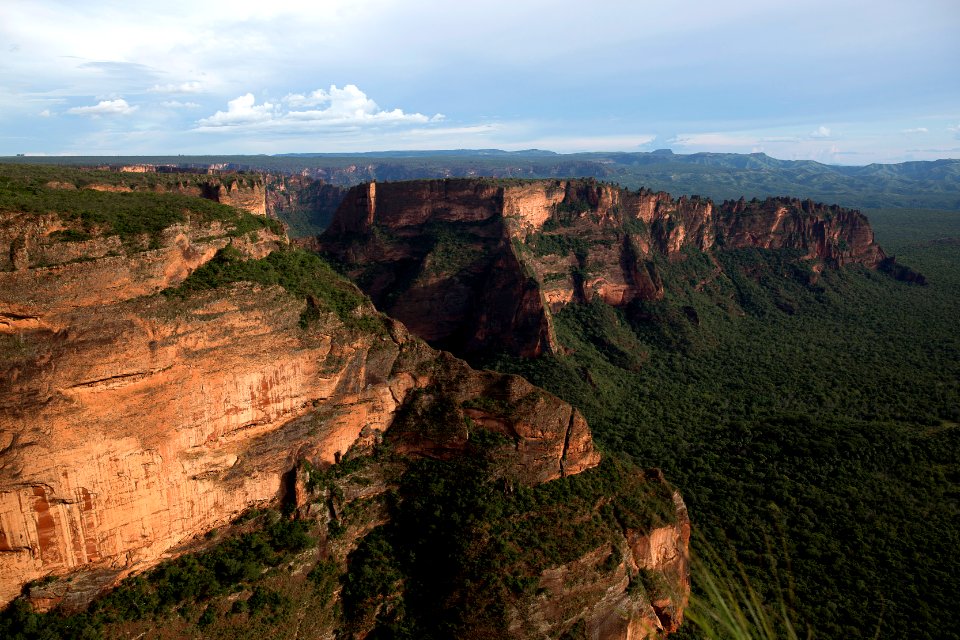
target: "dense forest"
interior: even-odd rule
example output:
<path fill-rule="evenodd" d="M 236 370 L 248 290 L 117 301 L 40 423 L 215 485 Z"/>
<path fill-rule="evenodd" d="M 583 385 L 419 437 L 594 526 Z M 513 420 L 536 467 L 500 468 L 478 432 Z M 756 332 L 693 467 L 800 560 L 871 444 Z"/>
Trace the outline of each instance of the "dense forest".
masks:
<path fill-rule="evenodd" d="M 599 441 L 609 450 L 628 453 L 642 466 L 660 466 L 685 495 L 695 527 L 694 546 L 717 573 L 739 566 L 761 598 L 772 605 L 783 604 L 799 634 L 827 638 L 885 637 L 960 638 L 960 618 L 955 606 L 960 586 L 960 336 L 960 217 L 955 212 L 891 209 L 869 211 L 880 243 L 903 262 L 927 275 L 929 286 L 908 285 L 860 267 L 824 271 L 818 279 L 784 254 L 755 249 L 720 253 L 724 273 L 701 292 L 694 289 L 711 267 L 694 256 L 665 266 L 667 299 L 618 311 L 601 304 L 570 306 L 556 316 L 559 338 L 573 353 L 534 360 L 493 357 L 482 364 L 522 374 L 584 410 Z"/>

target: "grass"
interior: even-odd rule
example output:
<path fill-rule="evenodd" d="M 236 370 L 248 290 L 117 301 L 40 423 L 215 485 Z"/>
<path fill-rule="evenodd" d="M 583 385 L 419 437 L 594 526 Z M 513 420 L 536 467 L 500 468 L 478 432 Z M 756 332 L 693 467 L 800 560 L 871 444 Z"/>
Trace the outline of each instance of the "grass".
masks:
<path fill-rule="evenodd" d="M 245 260 L 240 252 L 229 245 L 220 250 L 214 258 L 196 270 L 177 287 L 162 292 L 169 297 L 186 297 L 194 292 L 213 289 L 235 282 L 245 281 L 268 285 L 279 285 L 295 296 L 309 301 L 301 317 L 301 324 L 305 327 L 325 312 L 333 312 L 348 328 L 382 335 L 386 331 L 381 317 L 367 307 L 370 302 L 357 287 L 338 274 L 320 256 L 298 249 L 286 249 L 274 251 L 266 257 L 258 260 Z"/>
<path fill-rule="evenodd" d="M 229 235 L 240 236 L 266 227 L 279 235 L 283 233 L 282 224 L 278 221 L 255 215 L 205 199 L 176 193 L 158 193 L 149 191 L 109 192 L 86 189 L 72 190 L 46 187 L 46 182 L 68 178 L 80 182 L 125 174 L 113 174 L 109 172 L 72 171 L 57 167 L 56 172 L 47 168 L 0 164 L 0 210 L 39 214 L 55 214 L 72 225 L 70 229 L 60 233 L 61 241 L 77 241 L 97 235 L 118 235 L 126 242 L 145 234 L 155 242 L 165 228 L 190 221 L 203 223 L 222 222 L 227 226 Z"/>
<path fill-rule="evenodd" d="M 783 598 L 773 603 L 764 600 L 751 585 L 745 573 L 732 570 L 728 567 L 715 574 L 702 560 L 694 558 L 692 573 L 696 591 L 691 597 L 685 616 L 687 629 L 683 635 L 693 635 L 704 640 L 796 640 L 813 637 L 813 630 L 801 637 L 794 625 L 790 609 Z M 717 565 L 716 559 L 712 564 Z"/>

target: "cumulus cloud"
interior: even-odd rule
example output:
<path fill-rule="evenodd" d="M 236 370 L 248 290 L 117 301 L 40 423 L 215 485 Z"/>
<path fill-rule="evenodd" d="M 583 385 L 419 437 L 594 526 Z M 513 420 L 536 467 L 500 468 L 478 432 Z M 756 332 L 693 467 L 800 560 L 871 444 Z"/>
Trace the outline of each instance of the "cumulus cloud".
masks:
<path fill-rule="evenodd" d="M 74 107 L 67 110 L 67 113 L 78 115 L 83 115 L 96 117 L 101 116 L 128 115 L 136 111 L 140 107 L 129 105 L 123 98 L 112 100 L 104 100 L 95 105 L 88 106 Z"/>
<path fill-rule="evenodd" d="M 227 111 L 217 111 L 214 115 L 197 121 L 198 130 L 212 130 L 242 127 L 259 129 L 300 131 L 313 129 L 358 127 L 382 125 L 421 124 L 440 121 L 444 115 L 427 116 L 420 113 L 405 113 L 402 109 L 384 110 L 355 85 L 350 84 L 342 88 L 332 85 L 329 90 L 318 89 L 308 94 L 288 94 L 277 104 L 268 102 L 258 105 L 251 92 L 228 102 Z"/>
<path fill-rule="evenodd" d="M 809 134 L 810 138 L 821 139 L 828 138 L 832 135 L 830 129 L 822 125 Z"/>
<path fill-rule="evenodd" d="M 227 102 L 227 111 L 218 111 L 213 115 L 198 122 L 202 127 L 213 128 L 263 123 L 274 119 L 276 112 L 276 105 L 268 102 L 261 105 L 255 105 L 255 98 L 252 93 L 248 93 Z"/>
<path fill-rule="evenodd" d="M 918 127 L 916 128 L 909 128 L 904 130 L 903 129 L 901 133 L 907 134 L 926 133 L 928 132 L 928 128 L 924 127 Z"/>
<path fill-rule="evenodd" d="M 41 117 L 50 117 L 52 116 L 52 112 L 48 109 L 43 109 L 38 115 Z"/>
<path fill-rule="evenodd" d="M 198 93 L 202 91 L 202 86 L 200 82 L 196 81 L 192 81 L 181 83 L 158 84 L 154 85 L 148 89 L 148 92 L 155 93 Z"/>
<path fill-rule="evenodd" d="M 170 108 L 176 108 L 191 109 L 198 108 L 202 105 L 194 102 L 183 102 L 176 100 L 169 100 L 161 103 L 162 106 Z"/>

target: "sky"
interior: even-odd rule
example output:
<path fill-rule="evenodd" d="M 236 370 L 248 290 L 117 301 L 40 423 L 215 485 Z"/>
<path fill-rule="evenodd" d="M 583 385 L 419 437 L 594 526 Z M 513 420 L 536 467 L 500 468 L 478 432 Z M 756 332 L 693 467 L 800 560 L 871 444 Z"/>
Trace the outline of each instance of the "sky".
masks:
<path fill-rule="evenodd" d="M 545 149 L 563 153 L 583 151 L 765 152 L 773 157 L 857 165 L 960 157 L 960 2 L 956 0 L 594 0 L 590 3 L 561 0 L 492 0 L 458 3 L 435 0 L 201 1 L 0 0 L 0 155 L 269 154 L 299 152 L 349 152 L 412 149 Z"/>

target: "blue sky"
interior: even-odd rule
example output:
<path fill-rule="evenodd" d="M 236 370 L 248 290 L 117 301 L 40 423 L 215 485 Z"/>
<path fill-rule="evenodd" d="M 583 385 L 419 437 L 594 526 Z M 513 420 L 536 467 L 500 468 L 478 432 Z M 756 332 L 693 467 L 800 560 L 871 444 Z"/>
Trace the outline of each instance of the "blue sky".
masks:
<path fill-rule="evenodd" d="M 676 152 L 765 152 L 774 157 L 849 164 L 960 157 L 960 3 L 955 0 L 794 0 L 563 1 L 520 0 L 453 3 L 431 0 L 221 1 L 108 2 L 104 1 L 0 0 L 0 154 L 33 153 L 82 155 L 318 152 L 456 148 L 549 149 L 557 152 L 672 149 Z"/>

